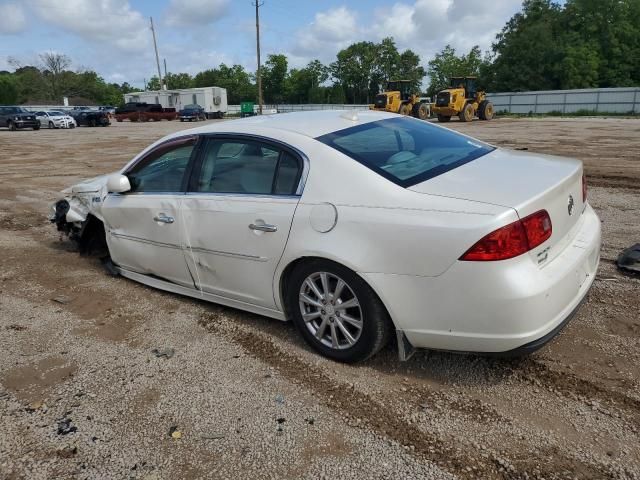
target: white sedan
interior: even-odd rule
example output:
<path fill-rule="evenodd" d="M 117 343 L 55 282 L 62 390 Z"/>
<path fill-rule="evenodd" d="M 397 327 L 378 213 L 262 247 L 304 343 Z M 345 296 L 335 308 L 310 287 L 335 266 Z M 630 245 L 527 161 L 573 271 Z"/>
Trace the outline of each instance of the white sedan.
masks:
<path fill-rule="evenodd" d="M 77 125 L 76 121 L 69 115 L 59 111 L 40 111 L 36 113 L 36 117 L 40 122 L 43 127 L 46 126 L 49 128 L 75 128 Z"/>
<path fill-rule="evenodd" d="M 81 248 L 99 250 L 102 245 L 120 275 L 147 285 L 295 323 L 306 341 L 316 350 L 336 360 L 351 362 L 370 358 L 395 334 L 403 360 L 417 348 L 473 352 L 521 354 L 535 350 L 562 329 L 589 290 L 599 265 L 600 221 L 588 203 L 581 161 L 501 149 L 428 122 L 387 113 L 323 111 L 272 115 L 217 123 L 173 134 L 152 144 L 117 173 L 92 179 L 66 190 L 67 198 L 58 202 L 50 219 L 80 242 Z"/>

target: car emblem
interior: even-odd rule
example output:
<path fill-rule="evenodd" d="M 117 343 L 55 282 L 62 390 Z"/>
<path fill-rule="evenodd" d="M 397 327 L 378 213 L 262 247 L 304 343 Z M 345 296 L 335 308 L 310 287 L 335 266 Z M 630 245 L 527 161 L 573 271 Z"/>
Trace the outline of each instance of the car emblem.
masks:
<path fill-rule="evenodd" d="M 568 214 L 571 216 L 573 212 L 574 206 L 574 200 L 572 195 L 569 195 L 568 200 Z"/>

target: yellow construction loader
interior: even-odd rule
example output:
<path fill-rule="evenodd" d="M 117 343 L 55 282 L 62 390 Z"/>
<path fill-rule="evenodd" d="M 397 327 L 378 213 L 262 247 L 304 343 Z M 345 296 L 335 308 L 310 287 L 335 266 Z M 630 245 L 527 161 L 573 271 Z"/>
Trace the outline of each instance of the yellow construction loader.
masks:
<path fill-rule="evenodd" d="M 425 120 L 431 116 L 431 106 L 428 100 L 411 91 L 411 81 L 407 80 L 393 80 L 388 82 L 385 91 L 377 95 L 374 100 L 374 104 L 370 105 L 370 110 L 384 111 L 396 113 L 403 115 L 410 115 Z"/>
<path fill-rule="evenodd" d="M 482 120 L 491 120 L 494 115 L 494 108 L 492 103 L 487 100 L 485 91 L 476 87 L 476 77 L 452 77 L 450 83 L 450 88 L 441 91 L 437 94 L 435 104 L 432 110 L 440 122 L 449 122 L 452 116 L 459 116 L 460 121 L 469 122 L 476 116 Z"/>

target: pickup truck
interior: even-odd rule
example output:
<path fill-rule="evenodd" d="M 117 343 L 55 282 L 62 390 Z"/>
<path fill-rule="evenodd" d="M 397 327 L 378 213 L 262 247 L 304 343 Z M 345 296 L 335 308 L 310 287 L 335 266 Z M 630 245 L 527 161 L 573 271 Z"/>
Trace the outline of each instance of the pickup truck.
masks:
<path fill-rule="evenodd" d="M 116 110 L 115 117 L 117 122 L 128 120 L 132 122 L 142 121 L 140 122 L 166 120 L 171 121 L 177 118 L 177 113 L 175 108 L 164 108 L 159 104 L 150 104 L 137 102 L 139 103 L 127 103 L 123 107 Z"/>
<path fill-rule="evenodd" d="M 40 130 L 40 122 L 36 117 L 35 113 L 30 112 L 23 108 L 18 106 L 0 106 L 0 127 L 6 127 L 10 130 L 14 131 L 18 129 L 29 128 L 36 130 Z"/>

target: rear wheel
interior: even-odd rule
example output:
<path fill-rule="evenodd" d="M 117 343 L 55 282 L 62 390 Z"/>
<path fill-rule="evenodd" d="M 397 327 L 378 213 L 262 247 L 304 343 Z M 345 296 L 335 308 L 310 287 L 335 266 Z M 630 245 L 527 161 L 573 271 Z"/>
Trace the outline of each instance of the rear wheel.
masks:
<path fill-rule="evenodd" d="M 411 113 L 411 106 L 407 103 L 402 103 L 400 107 L 398 113 L 402 115 L 410 115 Z"/>
<path fill-rule="evenodd" d="M 441 122 L 445 123 L 450 121 L 451 117 L 449 116 L 438 114 L 437 117 L 438 121 Z"/>
<path fill-rule="evenodd" d="M 466 104 L 462 110 L 459 114 L 460 121 L 467 122 L 471 122 L 473 119 L 474 114 L 473 107 L 471 104 Z"/>
<path fill-rule="evenodd" d="M 93 119 L 90 119 L 88 123 L 89 127 L 96 127 L 96 120 L 92 118 Z"/>
<path fill-rule="evenodd" d="M 494 108 L 492 103 L 486 100 L 480 104 L 479 109 L 479 115 L 478 115 L 481 120 L 490 120 L 493 118 L 494 114 Z"/>
<path fill-rule="evenodd" d="M 35 130 L 39 130 L 40 129 L 40 125 L 37 125 L 33 127 L 34 132 Z"/>
<path fill-rule="evenodd" d="M 349 363 L 365 360 L 379 351 L 387 343 L 391 330 L 391 323 L 385 308 L 378 297 L 362 278 L 348 268 L 330 261 L 318 259 L 301 264 L 294 269 L 290 276 L 287 287 L 286 298 L 288 310 L 301 334 L 308 344 L 323 355 L 336 360 Z"/>
<path fill-rule="evenodd" d="M 430 115 L 430 111 L 428 105 L 425 103 L 421 103 L 417 105 L 417 113 L 416 117 L 422 120 L 426 120 L 428 119 Z"/>

